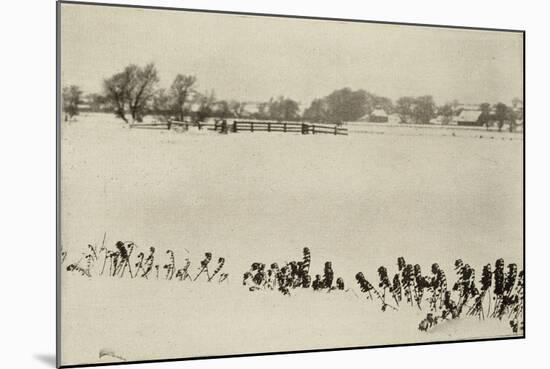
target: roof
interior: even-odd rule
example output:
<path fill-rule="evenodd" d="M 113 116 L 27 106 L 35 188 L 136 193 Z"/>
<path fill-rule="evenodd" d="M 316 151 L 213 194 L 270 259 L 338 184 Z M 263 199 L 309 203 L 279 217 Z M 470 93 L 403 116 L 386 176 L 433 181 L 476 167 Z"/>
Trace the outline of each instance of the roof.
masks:
<path fill-rule="evenodd" d="M 382 117 L 386 117 L 389 115 L 382 109 L 376 109 L 369 115 L 373 116 Z"/>
<path fill-rule="evenodd" d="M 480 110 L 463 110 L 457 118 L 457 121 L 464 122 L 477 122 L 479 118 L 482 113 Z"/>
<path fill-rule="evenodd" d="M 471 111 L 479 110 L 479 104 L 471 104 L 461 103 L 463 104 L 459 104 L 452 110 L 473 110 Z"/>

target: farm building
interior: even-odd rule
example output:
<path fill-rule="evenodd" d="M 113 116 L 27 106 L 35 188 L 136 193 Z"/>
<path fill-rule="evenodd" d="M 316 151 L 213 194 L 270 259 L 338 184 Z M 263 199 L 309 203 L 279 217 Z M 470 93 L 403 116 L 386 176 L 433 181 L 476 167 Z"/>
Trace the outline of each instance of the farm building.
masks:
<path fill-rule="evenodd" d="M 481 126 L 483 125 L 479 118 L 481 118 L 480 117 L 482 113 L 480 110 L 463 110 L 456 119 L 457 123 L 457 125 L 462 126 Z"/>
<path fill-rule="evenodd" d="M 367 114 L 360 118 L 359 119 L 358 121 L 366 122 L 381 123 L 385 123 L 389 121 L 390 117 L 383 109 L 379 108 L 375 108 L 372 112 Z"/>
<path fill-rule="evenodd" d="M 465 110 L 468 111 L 474 111 L 479 110 L 479 105 L 477 104 L 473 104 L 459 103 L 461 104 L 453 105 L 452 108 L 453 115 L 459 115 L 459 113 Z"/>
<path fill-rule="evenodd" d="M 385 123 L 389 121 L 388 115 L 383 109 L 377 108 L 372 111 L 372 112 L 369 116 L 369 121 L 372 122 L 381 123 Z"/>

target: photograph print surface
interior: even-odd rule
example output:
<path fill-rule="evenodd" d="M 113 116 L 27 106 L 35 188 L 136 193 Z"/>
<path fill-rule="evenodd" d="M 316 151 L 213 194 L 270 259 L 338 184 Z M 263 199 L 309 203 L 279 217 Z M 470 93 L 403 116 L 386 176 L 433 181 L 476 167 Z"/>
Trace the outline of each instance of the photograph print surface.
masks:
<path fill-rule="evenodd" d="M 435 342 L 524 337 L 523 249 L 524 193 L 523 32 L 178 10 L 91 5 L 63 2 L 58 4 L 59 58 L 59 227 L 58 364 L 62 366 L 351 348 Z"/>

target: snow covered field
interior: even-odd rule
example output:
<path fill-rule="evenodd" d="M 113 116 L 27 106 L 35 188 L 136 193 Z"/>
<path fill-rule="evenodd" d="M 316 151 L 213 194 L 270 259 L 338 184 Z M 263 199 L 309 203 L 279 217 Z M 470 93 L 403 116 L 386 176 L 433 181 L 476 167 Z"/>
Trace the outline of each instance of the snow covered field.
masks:
<path fill-rule="evenodd" d="M 172 131 L 130 129 L 110 115 L 89 115 L 62 126 L 61 207 L 63 249 L 68 252 L 67 262 L 77 261 L 88 244 L 100 245 L 105 231 L 109 249 L 119 240 L 133 240 L 138 246 L 137 253 L 155 245 L 164 264 L 167 248 L 176 252 L 176 265 L 188 256 L 193 272 L 206 251 L 226 258 L 224 271 L 230 274 L 228 284 L 217 284 L 97 277 L 90 279 L 66 272 L 62 273 L 62 360 L 64 364 L 100 362 L 99 351 L 106 348 L 129 360 L 168 358 L 451 340 L 510 335 L 511 331 L 506 321 L 463 319 L 442 324 L 427 333 L 416 330 L 425 313 L 406 308 L 396 312 L 380 312 L 379 305 L 347 293 L 317 293 L 301 290 L 289 297 L 276 292 L 250 292 L 241 286 L 242 274 L 256 261 L 267 263 L 301 260 L 304 245 L 312 250 L 312 274 L 321 273 L 324 262 L 331 259 L 336 277 L 343 277 L 347 287 L 355 287 L 354 274 L 361 270 L 373 283 L 378 281 L 376 270 L 382 264 L 394 275 L 397 256 L 421 265 L 425 275 L 434 261 L 440 264 L 450 280 L 454 280 L 453 261 L 460 257 L 475 268 L 478 280 L 483 265 L 501 257 L 522 269 L 522 240 L 523 228 L 522 135 L 492 132 L 493 139 L 476 135 L 451 135 L 449 130 L 430 130 L 430 134 L 404 134 L 392 127 L 380 128 L 384 134 L 365 134 L 350 132 L 350 136 L 249 133 L 222 135 L 207 131 L 176 132 Z"/>

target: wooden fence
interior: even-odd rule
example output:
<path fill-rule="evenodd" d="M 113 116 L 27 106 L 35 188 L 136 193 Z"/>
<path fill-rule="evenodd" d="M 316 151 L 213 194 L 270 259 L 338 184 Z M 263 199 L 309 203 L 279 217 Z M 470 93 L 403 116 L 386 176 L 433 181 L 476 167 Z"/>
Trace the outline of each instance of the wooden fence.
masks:
<path fill-rule="evenodd" d="M 198 127 L 199 129 L 203 129 L 215 130 L 216 124 L 212 123 L 196 122 L 185 122 L 175 121 L 169 120 L 171 121 L 163 122 L 139 123 L 132 123 L 128 126 L 131 128 L 148 129 L 156 129 L 169 130 L 175 128 L 180 128 L 186 130 L 190 127 Z"/>
<path fill-rule="evenodd" d="M 222 133 L 255 132 L 279 132 L 290 133 L 348 135 L 347 128 L 335 125 L 327 125 L 323 124 L 299 122 L 258 121 L 235 120 L 228 122 L 225 120 L 219 120 L 213 123 L 193 122 L 183 122 L 171 120 L 163 123 L 142 123 L 130 124 L 130 128 L 153 129 L 165 129 L 180 128 L 186 130 L 190 127 L 196 127 L 199 129 L 206 129 Z"/>

